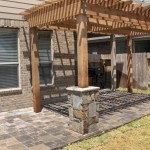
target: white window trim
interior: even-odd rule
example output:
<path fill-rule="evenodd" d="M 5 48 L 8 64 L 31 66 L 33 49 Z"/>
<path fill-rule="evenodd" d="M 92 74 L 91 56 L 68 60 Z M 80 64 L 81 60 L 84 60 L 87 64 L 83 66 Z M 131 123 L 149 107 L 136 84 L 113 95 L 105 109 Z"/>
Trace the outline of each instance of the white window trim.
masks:
<path fill-rule="evenodd" d="M 51 63 L 52 67 L 51 71 L 52 77 L 52 82 L 51 83 L 46 85 L 44 84 L 40 84 L 40 87 L 45 87 L 54 86 L 54 75 L 53 64 L 54 56 L 53 43 L 53 32 L 48 30 L 46 31 L 50 32 L 51 46 L 50 53 L 51 51 L 51 61 L 42 61 L 42 63 Z"/>
<path fill-rule="evenodd" d="M 18 67 L 18 79 L 19 89 L 21 89 L 21 53 L 20 40 L 20 31 L 18 28 L 18 64 L 19 62 Z"/>
<path fill-rule="evenodd" d="M 20 64 L 21 60 L 20 59 L 20 39 L 19 41 L 20 37 L 19 39 L 20 31 L 19 29 L 15 29 L 17 30 L 17 37 L 18 35 L 17 39 L 17 43 L 18 47 L 17 46 L 18 50 L 17 48 L 18 54 L 18 62 L 9 62 L 11 63 L 5 62 L 7 63 L 3 62 L 5 63 L 0 63 L 0 66 L 7 65 L 18 65 L 18 87 L 16 88 L 12 88 L 0 89 L 0 92 L 15 91 L 21 90 L 21 69 Z M 9 27 L 8 29 L 10 29 Z"/>

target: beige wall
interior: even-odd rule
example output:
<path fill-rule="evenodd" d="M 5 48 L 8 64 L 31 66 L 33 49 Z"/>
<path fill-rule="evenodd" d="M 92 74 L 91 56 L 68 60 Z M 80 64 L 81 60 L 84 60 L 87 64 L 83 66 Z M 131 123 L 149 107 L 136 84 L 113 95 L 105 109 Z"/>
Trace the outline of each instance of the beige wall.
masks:
<path fill-rule="evenodd" d="M 30 8 L 34 6 L 35 5 L 40 4 L 45 0 L 0 0 L 0 18 L 7 19 L 22 20 L 23 20 L 21 15 L 19 14 L 25 10 Z"/>

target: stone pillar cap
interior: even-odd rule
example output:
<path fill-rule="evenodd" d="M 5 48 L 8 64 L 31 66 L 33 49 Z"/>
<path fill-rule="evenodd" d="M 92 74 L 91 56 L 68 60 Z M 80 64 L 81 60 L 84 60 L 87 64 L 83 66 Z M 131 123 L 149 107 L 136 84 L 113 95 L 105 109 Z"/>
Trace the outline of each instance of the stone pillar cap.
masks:
<path fill-rule="evenodd" d="M 80 92 L 86 92 L 91 91 L 100 90 L 100 87 L 89 86 L 85 88 L 82 88 L 75 86 L 71 87 L 66 88 L 67 91 L 71 91 Z"/>

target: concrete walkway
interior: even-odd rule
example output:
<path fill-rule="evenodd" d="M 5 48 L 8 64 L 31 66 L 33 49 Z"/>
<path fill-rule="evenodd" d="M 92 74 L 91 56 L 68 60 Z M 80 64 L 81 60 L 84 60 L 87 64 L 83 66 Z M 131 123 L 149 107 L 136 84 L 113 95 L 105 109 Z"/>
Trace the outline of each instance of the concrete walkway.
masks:
<path fill-rule="evenodd" d="M 150 114 L 150 95 L 136 94 L 131 94 L 127 93 L 117 92 L 111 93 L 106 91 L 101 93 L 101 98 L 98 105 L 97 105 L 100 116 L 99 131 L 95 133 L 87 135 L 81 135 L 72 131 L 68 130 L 68 123 L 69 119 L 67 115 L 68 115 L 68 102 L 54 103 L 46 106 L 41 113 L 37 114 L 33 113 L 32 108 L 22 109 L 9 112 L 4 112 L 0 113 L 0 150 L 41 150 L 58 149 L 71 143 L 87 138 L 101 134 L 107 131 L 125 124 L 142 117 Z"/>

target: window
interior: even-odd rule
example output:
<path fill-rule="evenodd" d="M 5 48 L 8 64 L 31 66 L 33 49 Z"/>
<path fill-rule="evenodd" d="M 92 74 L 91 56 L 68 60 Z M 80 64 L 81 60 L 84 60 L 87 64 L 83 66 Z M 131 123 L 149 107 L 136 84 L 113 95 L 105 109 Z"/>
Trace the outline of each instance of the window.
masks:
<path fill-rule="evenodd" d="M 51 33 L 53 32 L 49 31 L 39 31 L 38 38 L 38 45 L 39 61 L 39 66 L 40 80 L 40 84 L 43 85 L 48 85 L 53 84 L 53 66 L 52 64 L 53 58 L 51 43 Z"/>
<path fill-rule="evenodd" d="M 116 53 L 119 54 L 126 54 L 127 52 L 127 40 L 123 39 L 118 39 L 116 42 Z"/>
<path fill-rule="evenodd" d="M 135 38 L 134 43 L 134 52 L 137 53 L 146 53 L 150 52 L 150 40 L 146 39 L 142 39 L 136 40 Z"/>
<path fill-rule="evenodd" d="M 0 90 L 4 89 L 17 88 L 19 87 L 19 69 L 18 52 L 18 30 L 16 29 L 12 29 L 0 28 Z"/>

